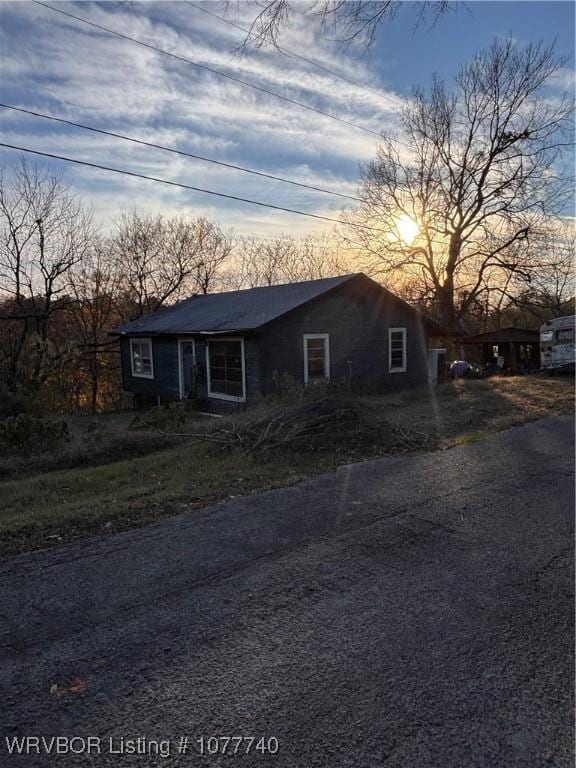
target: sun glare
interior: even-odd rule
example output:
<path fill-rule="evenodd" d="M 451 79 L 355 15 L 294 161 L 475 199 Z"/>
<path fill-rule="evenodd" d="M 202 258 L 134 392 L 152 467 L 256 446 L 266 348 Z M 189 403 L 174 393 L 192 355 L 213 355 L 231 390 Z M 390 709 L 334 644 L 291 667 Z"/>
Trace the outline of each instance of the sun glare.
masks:
<path fill-rule="evenodd" d="M 411 245 L 420 232 L 419 228 L 416 222 L 406 214 L 402 214 L 395 222 L 395 227 L 397 235 L 396 239 L 405 245 Z"/>

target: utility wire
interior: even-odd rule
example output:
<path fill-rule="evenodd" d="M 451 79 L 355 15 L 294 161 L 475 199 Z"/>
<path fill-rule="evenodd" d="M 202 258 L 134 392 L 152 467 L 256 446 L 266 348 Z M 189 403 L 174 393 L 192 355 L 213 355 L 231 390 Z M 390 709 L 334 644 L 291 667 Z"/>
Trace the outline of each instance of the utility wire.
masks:
<path fill-rule="evenodd" d="M 1 142 L 0 147 L 28 153 L 40 156 L 63 161 L 83 166 L 123 175 L 147 180 L 175 187 L 202 193 L 262 207 L 335 223 L 342 224 L 340 220 L 335 218 L 285 207 L 228 194 L 177 182 L 122 169 L 72 158 L 65 156 Z M 384 233 L 384 231 L 366 225 L 356 224 L 350 224 L 353 226 Z"/>
<path fill-rule="evenodd" d="M 0 108 L 8 109 L 22 113 L 104 135 L 141 145 L 224 167 L 280 182 L 347 199 L 357 202 L 362 202 L 361 198 L 334 191 L 263 172 L 191 153 L 181 150 L 98 128 L 47 114 L 0 102 Z"/>
<path fill-rule="evenodd" d="M 280 94 L 263 87 L 190 59 L 178 54 L 173 53 L 154 45 L 142 41 L 128 35 L 96 23 L 38 0 L 31 0 L 36 4 L 54 12 L 75 20 L 104 32 L 134 43 L 148 49 L 186 63 L 203 70 L 274 97 L 283 101 L 363 131 L 381 138 L 386 138 L 378 132 L 324 111 L 320 109 Z"/>
<path fill-rule="evenodd" d="M 0 147 L 10 149 L 66 162 L 131 177 L 143 179 L 171 186 L 257 206 L 289 213 L 365 230 L 387 235 L 391 234 L 385 230 L 367 225 L 354 222 L 344 222 L 335 218 L 285 207 L 228 194 L 147 175 L 127 170 L 76 159 L 65 156 L 1 142 Z M 442 241 L 432 239 L 432 242 L 445 245 Z M 411 250 L 423 250 L 420 248 L 414 248 Z"/>
<path fill-rule="evenodd" d="M 375 89 L 370 86 L 361 83 L 329 68 L 315 60 L 306 57 L 299 54 L 292 50 L 282 46 L 276 45 L 276 49 L 280 52 L 289 57 L 297 59 L 313 66 L 349 84 L 361 89 L 374 91 L 376 93 Z M 217 14 L 198 4 L 189 0 L 185 0 L 185 3 L 199 11 L 212 17 L 223 23 L 233 27 L 249 35 L 253 35 L 252 30 Z M 378 96 L 390 102 L 396 109 L 398 106 L 390 97 L 383 93 L 377 93 Z"/>
<path fill-rule="evenodd" d="M 33 149 L 0 142 L 0 147 L 28 153 L 40 156 L 63 161 L 78 165 L 97 169 L 131 177 L 143 179 L 171 186 L 253 205 L 338 224 L 387 235 L 391 232 L 370 225 L 353 222 L 343 222 L 339 219 L 264 202 L 185 184 L 122 169 L 112 167 Z M 430 238 L 431 242 L 446 246 L 445 242 Z M 410 250 L 419 251 L 423 248 L 406 246 Z"/>

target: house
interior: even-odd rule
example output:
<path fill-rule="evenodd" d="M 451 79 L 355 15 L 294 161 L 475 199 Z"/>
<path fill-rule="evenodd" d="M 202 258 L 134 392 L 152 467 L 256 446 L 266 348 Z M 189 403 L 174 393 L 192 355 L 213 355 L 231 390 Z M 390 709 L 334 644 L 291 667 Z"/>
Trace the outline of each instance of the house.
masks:
<path fill-rule="evenodd" d="M 120 337 L 123 389 L 140 399 L 171 400 L 195 397 L 211 406 L 242 403 L 277 390 L 279 375 L 305 384 L 327 381 L 355 388 L 399 388 L 427 383 L 427 338 L 434 330 L 433 323 L 392 293 L 362 273 L 323 279 L 208 295 L 195 295 L 174 305 L 120 326 L 111 333 Z"/>
<path fill-rule="evenodd" d="M 465 337 L 460 340 L 464 347 L 474 354 L 482 365 L 487 366 L 496 365 L 498 361 L 502 369 L 513 374 L 538 370 L 540 366 L 540 350 L 539 331 L 513 327 L 507 327 L 471 336 Z"/>

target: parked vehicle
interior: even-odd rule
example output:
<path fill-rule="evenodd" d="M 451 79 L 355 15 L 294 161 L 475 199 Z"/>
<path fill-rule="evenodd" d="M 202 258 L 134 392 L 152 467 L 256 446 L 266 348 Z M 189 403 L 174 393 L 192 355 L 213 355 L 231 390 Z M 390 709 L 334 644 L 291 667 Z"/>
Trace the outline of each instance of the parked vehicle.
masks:
<path fill-rule="evenodd" d="M 576 359 L 575 342 L 575 326 L 576 316 L 572 315 L 553 319 L 540 327 L 540 337 L 541 369 L 550 372 L 574 372 Z"/>
<path fill-rule="evenodd" d="M 450 379 L 469 378 L 482 378 L 482 370 L 478 365 L 461 360 L 453 362 L 450 366 Z"/>

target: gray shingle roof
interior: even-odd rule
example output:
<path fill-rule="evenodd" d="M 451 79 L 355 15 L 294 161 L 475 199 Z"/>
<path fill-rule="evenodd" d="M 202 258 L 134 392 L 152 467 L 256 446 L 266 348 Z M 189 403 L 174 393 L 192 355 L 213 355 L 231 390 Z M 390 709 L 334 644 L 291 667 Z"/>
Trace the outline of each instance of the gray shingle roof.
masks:
<path fill-rule="evenodd" d="M 112 331 L 113 334 L 174 333 L 228 332 L 255 329 L 360 274 L 360 273 L 303 282 L 214 294 L 194 296 L 175 305 L 119 326 Z"/>

